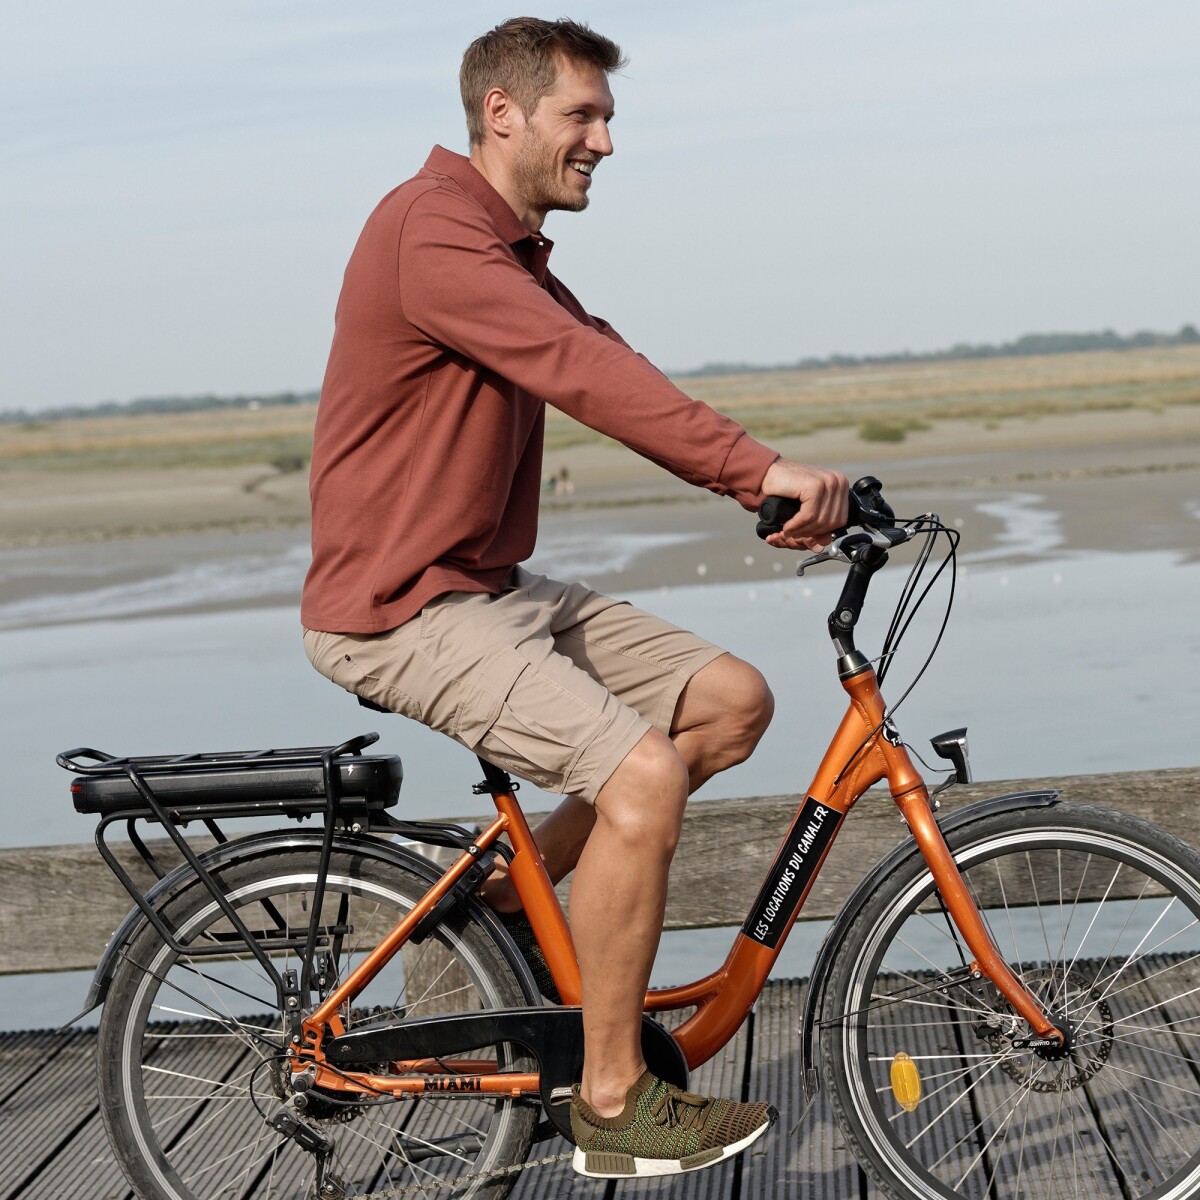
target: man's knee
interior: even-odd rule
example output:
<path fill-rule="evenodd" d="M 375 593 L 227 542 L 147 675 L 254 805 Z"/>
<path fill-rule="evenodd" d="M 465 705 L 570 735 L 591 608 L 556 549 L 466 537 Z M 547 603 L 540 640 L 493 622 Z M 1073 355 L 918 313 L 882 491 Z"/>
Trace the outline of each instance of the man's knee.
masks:
<path fill-rule="evenodd" d="M 750 755 L 767 729 L 774 714 L 774 697 L 763 675 L 752 665 L 727 653 L 706 666 L 687 684 L 677 709 L 675 730 L 704 729 L 720 746 L 724 766 L 742 761 Z"/>
<path fill-rule="evenodd" d="M 752 665 L 734 657 L 737 677 L 736 682 L 728 691 L 730 718 L 740 739 L 745 745 L 746 756 L 750 753 L 768 728 L 774 713 L 774 696 L 764 676 Z"/>
<path fill-rule="evenodd" d="M 670 739 L 658 730 L 651 729 L 638 742 L 601 789 L 595 801 L 596 814 L 622 837 L 636 843 L 648 839 L 672 852 L 677 842 L 688 793 L 688 769 Z"/>

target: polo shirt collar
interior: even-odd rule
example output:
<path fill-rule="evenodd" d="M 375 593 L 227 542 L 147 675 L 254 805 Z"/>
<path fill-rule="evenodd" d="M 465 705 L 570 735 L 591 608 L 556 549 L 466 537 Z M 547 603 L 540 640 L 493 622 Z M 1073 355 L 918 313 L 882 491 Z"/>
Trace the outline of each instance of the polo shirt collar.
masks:
<path fill-rule="evenodd" d="M 501 237 L 514 248 L 540 283 L 544 277 L 553 242 L 542 233 L 532 234 L 526 229 L 510 206 L 466 157 L 435 144 L 425 165 L 430 172 L 453 179 L 488 213 Z"/>

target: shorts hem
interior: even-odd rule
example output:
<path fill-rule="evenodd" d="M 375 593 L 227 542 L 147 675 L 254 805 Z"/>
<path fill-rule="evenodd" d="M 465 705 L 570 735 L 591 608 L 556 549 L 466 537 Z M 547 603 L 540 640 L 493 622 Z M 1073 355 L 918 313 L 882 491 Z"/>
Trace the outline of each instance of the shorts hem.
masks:
<path fill-rule="evenodd" d="M 635 747 L 653 727 L 650 723 L 633 710 L 626 708 L 622 712 L 633 718 L 623 732 L 613 740 L 604 756 L 590 772 L 583 787 L 569 790 L 566 794 L 575 796 L 594 806 L 598 794 Z"/>
<path fill-rule="evenodd" d="M 653 726 L 669 736 L 679 698 L 688 682 L 706 666 L 728 652 L 722 648 L 714 645 L 707 645 L 696 653 L 687 663 L 677 669 L 669 685 L 665 687 L 660 698 L 658 711 L 653 722 Z"/>

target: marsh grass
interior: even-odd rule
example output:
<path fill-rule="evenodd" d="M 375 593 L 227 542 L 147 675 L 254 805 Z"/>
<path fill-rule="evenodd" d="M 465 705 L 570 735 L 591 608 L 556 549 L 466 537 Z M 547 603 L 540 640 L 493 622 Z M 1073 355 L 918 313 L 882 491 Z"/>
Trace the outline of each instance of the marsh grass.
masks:
<path fill-rule="evenodd" d="M 0 467 L 50 470 L 197 467 L 223 467 L 262 464 L 283 472 L 303 469 L 310 459 L 315 405 L 235 411 L 219 410 L 181 414 L 143 414 L 71 419 L 0 427 Z"/>
<path fill-rule="evenodd" d="M 858 427 L 858 435 L 864 441 L 880 443 L 899 443 L 904 441 L 909 433 L 928 430 L 930 426 L 926 421 L 912 418 L 897 419 L 893 418 L 872 418 L 861 423 Z"/>
<path fill-rule="evenodd" d="M 970 420 L 990 429 L 1004 421 L 1054 415 L 1133 409 L 1160 412 L 1172 406 L 1200 404 L 1200 346 L 1120 351 L 693 377 L 676 380 L 686 393 L 730 414 L 758 438 L 769 442 L 831 428 L 856 428 L 863 439 L 897 441 L 942 419 Z M 109 416 L 56 421 L 33 420 L 0 426 L 0 467 L 35 469 L 221 467 L 260 464 L 280 470 L 301 470 L 309 459 L 315 404 L 242 410 Z M 602 436 L 550 408 L 547 413 L 546 451 L 603 440 Z"/>

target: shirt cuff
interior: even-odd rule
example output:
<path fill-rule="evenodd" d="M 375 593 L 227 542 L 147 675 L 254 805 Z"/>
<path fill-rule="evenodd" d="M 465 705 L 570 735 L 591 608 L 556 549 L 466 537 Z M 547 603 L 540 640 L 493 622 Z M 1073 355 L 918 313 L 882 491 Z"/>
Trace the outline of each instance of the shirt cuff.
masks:
<path fill-rule="evenodd" d="M 779 453 L 759 442 L 744 431 L 742 435 L 733 445 L 722 468 L 718 482 L 728 489 L 743 506 L 749 509 L 757 509 L 763 501 L 762 483 L 768 468 L 781 457 Z"/>

